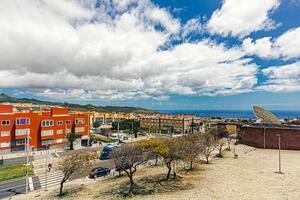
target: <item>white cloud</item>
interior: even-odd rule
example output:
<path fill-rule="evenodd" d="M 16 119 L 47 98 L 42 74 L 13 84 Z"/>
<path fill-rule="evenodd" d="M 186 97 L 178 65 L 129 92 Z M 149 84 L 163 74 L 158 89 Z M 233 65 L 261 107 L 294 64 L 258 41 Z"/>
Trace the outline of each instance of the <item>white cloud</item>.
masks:
<path fill-rule="evenodd" d="M 300 27 L 297 28 L 289 30 L 277 38 L 273 40 L 269 37 L 265 37 L 254 41 L 250 38 L 245 39 L 242 46 L 246 53 L 256 55 L 263 58 L 282 58 L 280 57 L 287 59 L 299 58 L 300 56 Z"/>
<path fill-rule="evenodd" d="M 203 41 L 191 43 L 185 42 L 161 51 L 162 46 L 171 43 L 173 37 L 179 37 L 183 32 L 187 33 L 199 30 L 198 24 L 199 20 L 195 19 L 183 25 L 166 10 L 156 6 L 149 1 L 126 0 L 120 1 L 114 1 L 102 0 L 99 7 L 95 8 L 95 1 L 67 1 L 53 2 L 49 0 L 41 1 L 32 0 L 24 1 L 2 0 L 0 4 L 0 52 L 7 52 L 0 57 L 0 88 L 26 89 L 35 95 L 56 99 L 139 99 L 152 98 L 156 100 L 166 100 L 170 94 L 193 95 L 229 95 L 252 90 L 256 83 L 257 66 L 249 59 L 244 58 L 245 52 L 240 48 L 227 48 L 221 44 L 217 44 L 211 41 Z M 70 11 L 74 9 L 74 13 Z"/>
<path fill-rule="evenodd" d="M 271 29 L 277 26 L 275 22 L 270 19 L 269 16 L 270 12 L 274 11 L 280 4 L 279 0 L 223 0 L 222 7 L 214 12 L 212 16 L 207 25 L 209 31 L 214 34 L 219 34 L 224 36 L 228 36 L 243 37 L 248 35 L 252 32 L 258 31 L 264 29 Z"/>
<path fill-rule="evenodd" d="M 264 75 L 268 78 L 265 84 L 257 88 L 265 91 L 276 92 L 296 92 L 300 91 L 300 62 L 295 62 L 295 63 L 287 65 L 285 65 L 277 67 L 270 67 L 263 70 L 262 71 Z"/>

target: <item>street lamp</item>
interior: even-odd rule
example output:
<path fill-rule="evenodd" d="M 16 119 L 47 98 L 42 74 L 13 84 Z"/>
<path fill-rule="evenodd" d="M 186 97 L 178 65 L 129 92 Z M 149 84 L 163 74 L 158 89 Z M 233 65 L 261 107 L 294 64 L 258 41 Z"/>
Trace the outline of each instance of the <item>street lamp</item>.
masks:
<path fill-rule="evenodd" d="M 46 150 L 45 165 L 45 191 L 47 191 L 47 180 L 48 182 L 47 178 L 48 179 L 47 175 L 48 169 L 47 171 L 48 165 L 48 145 L 46 145 Z"/>
<path fill-rule="evenodd" d="M 26 134 L 26 140 L 25 138 L 26 142 L 25 146 L 26 154 L 26 194 L 28 193 L 29 185 L 29 141 L 30 137 L 28 131 Z"/>
<path fill-rule="evenodd" d="M 281 134 L 277 134 L 278 138 L 278 148 L 279 158 L 278 156 L 279 160 L 279 169 L 278 173 L 282 174 L 280 173 L 282 173 L 281 168 Z"/>

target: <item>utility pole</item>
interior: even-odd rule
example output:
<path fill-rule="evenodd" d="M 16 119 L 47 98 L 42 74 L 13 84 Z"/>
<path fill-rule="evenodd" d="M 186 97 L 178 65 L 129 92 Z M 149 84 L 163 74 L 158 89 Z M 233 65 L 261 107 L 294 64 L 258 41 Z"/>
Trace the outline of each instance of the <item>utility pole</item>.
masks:
<path fill-rule="evenodd" d="M 279 134 L 277 134 L 278 138 L 278 148 L 279 152 L 278 150 L 279 156 L 279 173 L 282 173 L 281 168 L 281 135 Z"/>
<path fill-rule="evenodd" d="M 264 140 L 264 150 L 266 147 L 266 136 L 265 127 L 263 128 Z"/>
<path fill-rule="evenodd" d="M 47 178 L 48 169 L 47 171 L 48 165 L 48 145 L 46 145 L 46 157 L 45 161 L 46 159 L 45 166 L 45 191 L 47 191 L 47 183 L 48 179 L 47 181 L 48 177 Z"/>
<path fill-rule="evenodd" d="M 192 135 L 194 132 L 194 118 L 192 118 L 192 125 L 191 123 L 192 129 Z"/>
<path fill-rule="evenodd" d="M 161 118 L 159 116 L 159 133 L 161 136 Z"/>
<path fill-rule="evenodd" d="M 185 120 L 183 116 L 182 118 L 182 133 L 184 136 L 184 131 L 185 127 L 184 124 Z"/>
<path fill-rule="evenodd" d="M 26 140 L 25 138 L 26 142 L 25 148 L 26 152 L 26 194 L 28 193 L 29 187 L 29 133 L 27 132 L 26 136 Z"/>

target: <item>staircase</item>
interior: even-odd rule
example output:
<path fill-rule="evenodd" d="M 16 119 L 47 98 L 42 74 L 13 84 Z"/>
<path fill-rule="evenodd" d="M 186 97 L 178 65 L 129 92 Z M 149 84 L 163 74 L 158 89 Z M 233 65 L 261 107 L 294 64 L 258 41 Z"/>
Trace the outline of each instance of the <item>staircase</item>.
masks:
<path fill-rule="evenodd" d="M 46 181 L 47 183 L 47 188 L 53 186 L 59 185 L 63 177 L 63 173 L 57 169 L 58 165 L 59 159 L 54 157 L 52 154 L 48 154 L 48 164 L 50 163 L 53 165 L 49 173 L 48 168 L 48 166 L 46 166 L 46 159 L 45 155 L 40 155 L 34 156 L 33 167 L 34 174 L 39 177 L 40 186 L 41 188 L 45 188 L 46 186 Z M 46 180 L 47 177 L 47 182 Z"/>

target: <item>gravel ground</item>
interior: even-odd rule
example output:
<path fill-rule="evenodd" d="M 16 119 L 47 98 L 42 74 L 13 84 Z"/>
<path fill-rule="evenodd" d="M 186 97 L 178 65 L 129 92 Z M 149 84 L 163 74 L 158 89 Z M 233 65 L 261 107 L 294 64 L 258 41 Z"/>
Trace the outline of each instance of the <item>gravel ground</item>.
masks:
<path fill-rule="evenodd" d="M 226 152 L 225 158 L 216 158 L 211 161 L 211 164 L 203 164 L 199 166 L 197 170 L 189 172 L 179 171 L 180 180 L 169 185 L 157 185 L 154 194 L 148 195 L 140 195 L 129 199 L 137 200 L 151 200 L 155 199 L 168 200 L 180 200 L 203 199 L 207 200 L 212 199 L 252 199 L 262 199 L 281 200 L 283 199 L 296 200 L 300 199 L 300 151 L 281 151 L 282 161 L 282 168 L 283 174 L 274 173 L 278 170 L 278 150 L 262 149 L 257 149 L 242 145 L 238 145 L 235 150 L 238 155 L 238 159 L 234 159 L 231 152 Z M 110 194 L 117 189 L 119 184 L 124 183 L 127 179 L 125 178 L 113 179 L 97 182 L 89 181 L 82 185 L 84 181 L 70 182 L 66 188 L 70 191 L 70 195 L 63 199 L 119 199 L 115 196 Z M 135 177 L 139 184 L 144 184 L 146 188 L 153 186 L 152 181 L 148 177 L 158 176 L 167 171 L 164 167 L 152 167 L 144 169 L 139 169 Z M 55 199 L 53 196 L 54 191 L 46 192 L 33 192 L 26 198 L 33 199 Z M 20 196 L 12 199 L 24 199 L 24 196 Z M 143 176 L 143 180 L 138 180 L 142 178 Z"/>

